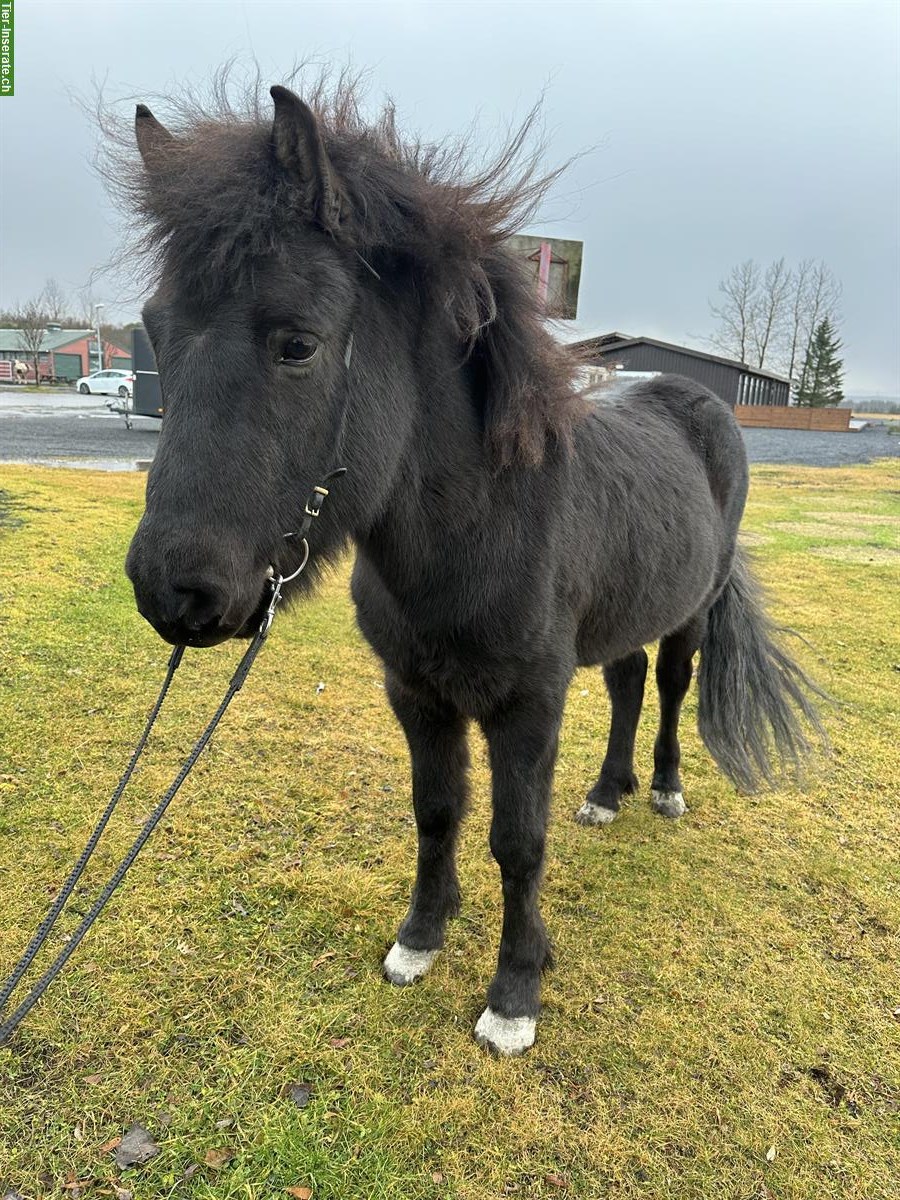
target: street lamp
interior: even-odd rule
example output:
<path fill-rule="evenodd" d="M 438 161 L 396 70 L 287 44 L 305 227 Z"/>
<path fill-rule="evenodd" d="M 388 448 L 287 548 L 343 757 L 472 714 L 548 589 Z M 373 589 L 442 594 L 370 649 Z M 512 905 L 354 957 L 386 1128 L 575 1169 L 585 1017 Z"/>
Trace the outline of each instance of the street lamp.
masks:
<path fill-rule="evenodd" d="M 93 305 L 94 311 L 95 329 L 97 341 L 98 371 L 102 371 L 103 367 L 102 356 L 102 346 L 100 330 L 100 317 L 99 310 L 106 306 L 102 303 L 97 303 Z"/>

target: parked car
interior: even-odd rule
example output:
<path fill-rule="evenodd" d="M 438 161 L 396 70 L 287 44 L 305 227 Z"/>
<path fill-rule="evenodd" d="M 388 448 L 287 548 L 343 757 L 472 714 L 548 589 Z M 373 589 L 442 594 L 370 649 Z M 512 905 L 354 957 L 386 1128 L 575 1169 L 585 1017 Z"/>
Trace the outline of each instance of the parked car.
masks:
<path fill-rule="evenodd" d="M 84 394 L 114 395 L 126 400 L 132 396 L 134 377 L 132 372 L 121 369 L 107 369 L 78 379 L 76 386 L 79 393 Z"/>

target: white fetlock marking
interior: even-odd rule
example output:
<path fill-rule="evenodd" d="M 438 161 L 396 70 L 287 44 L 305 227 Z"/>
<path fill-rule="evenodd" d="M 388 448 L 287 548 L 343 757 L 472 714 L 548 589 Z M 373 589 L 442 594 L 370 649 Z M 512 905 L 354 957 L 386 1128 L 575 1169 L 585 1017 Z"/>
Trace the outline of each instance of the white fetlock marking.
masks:
<path fill-rule="evenodd" d="M 536 1018 L 527 1016 L 514 1018 L 503 1017 L 489 1007 L 484 1010 L 475 1027 L 475 1038 L 479 1044 L 500 1054 L 511 1056 L 521 1055 L 534 1044 L 536 1033 Z"/>
<path fill-rule="evenodd" d="M 652 803 L 655 810 L 666 817 L 681 817 L 687 810 L 682 792 L 667 792 L 654 790 L 652 792 Z"/>
<path fill-rule="evenodd" d="M 576 819 L 579 823 L 593 825 L 607 824 L 613 821 L 618 815 L 618 811 L 585 801 L 576 814 Z"/>
<path fill-rule="evenodd" d="M 383 966 L 384 972 L 391 982 L 399 985 L 410 984 L 423 977 L 431 967 L 438 953 L 438 950 L 413 950 L 395 942 L 385 958 Z"/>

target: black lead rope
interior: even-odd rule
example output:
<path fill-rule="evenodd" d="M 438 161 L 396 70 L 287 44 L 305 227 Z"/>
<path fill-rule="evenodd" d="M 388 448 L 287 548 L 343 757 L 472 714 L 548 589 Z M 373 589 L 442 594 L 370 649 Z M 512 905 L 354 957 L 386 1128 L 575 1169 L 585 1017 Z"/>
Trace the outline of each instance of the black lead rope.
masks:
<path fill-rule="evenodd" d="M 174 675 L 183 657 L 184 646 L 176 646 L 170 657 L 165 679 L 130 760 L 103 814 L 97 824 L 85 848 L 47 914 L 39 926 L 22 957 L 0 991 L 0 1014 L 3 1010 L 10 996 L 42 947 L 92 855 L 132 775 L 153 727 Z M 4 1039 L 0 1033 L 0 1043 Z"/>
<path fill-rule="evenodd" d="M 139 834 L 114 873 L 65 946 L 19 1006 L 0 1026 L 0 1046 L 5 1043 L 55 979 L 90 929 L 137 857 L 200 756 L 237 692 L 241 689 L 254 662 L 268 635 L 284 584 L 297 577 L 308 563 L 309 547 L 306 536 L 329 491 L 324 485 L 345 472 L 339 467 L 309 493 L 299 530 L 284 537 L 299 538 L 303 546 L 303 556 L 299 567 L 289 576 L 271 577 L 272 592 L 259 628 L 235 670 L 222 701 L 168 789 L 144 824 Z M 99 841 L 136 767 L 183 655 L 184 646 L 177 646 L 172 652 L 163 684 L 130 760 L 105 810 L 79 859 L 15 968 L 0 991 L 0 1013 L 48 937 Z"/>

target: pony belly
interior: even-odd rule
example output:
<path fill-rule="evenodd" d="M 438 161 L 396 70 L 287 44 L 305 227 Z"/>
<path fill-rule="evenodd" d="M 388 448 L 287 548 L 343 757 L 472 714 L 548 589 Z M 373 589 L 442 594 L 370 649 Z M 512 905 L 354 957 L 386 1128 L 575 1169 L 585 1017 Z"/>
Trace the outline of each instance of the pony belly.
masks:
<path fill-rule="evenodd" d="M 715 590 L 718 558 L 711 546 L 707 554 L 684 563 L 680 575 L 668 563 L 665 570 L 654 571 L 654 563 L 648 563 L 640 587 L 628 587 L 624 583 L 615 591 L 597 597 L 579 623 L 576 639 L 577 662 L 581 667 L 613 663 L 640 648 L 648 645 L 681 628 L 699 611 L 704 610 Z"/>

